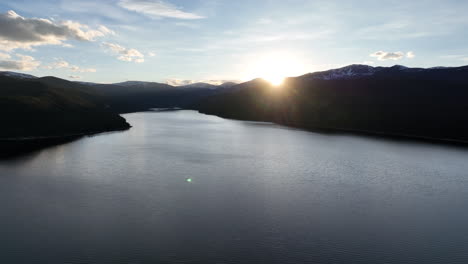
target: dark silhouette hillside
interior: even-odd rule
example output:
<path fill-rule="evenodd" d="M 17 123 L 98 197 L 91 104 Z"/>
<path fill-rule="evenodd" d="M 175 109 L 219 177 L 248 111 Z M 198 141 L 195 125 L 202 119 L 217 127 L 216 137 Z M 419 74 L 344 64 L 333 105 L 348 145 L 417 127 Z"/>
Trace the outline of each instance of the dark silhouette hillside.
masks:
<path fill-rule="evenodd" d="M 129 112 L 143 111 L 153 108 L 164 108 L 185 107 L 204 97 L 216 94 L 225 90 L 234 84 L 229 84 L 218 86 L 201 83 L 176 87 L 165 84 L 150 82 L 128 82 L 113 84 L 103 84 L 72 82 L 54 77 L 44 77 L 40 78 L 30 75 L 8 72 L 0 72 L 0 114 L 2 125 L 0 132 L 0 146 L 3 154 L 8 155 L 12 152 L 17 152 L 68 141 L 82 135 L 91 134 L 101 132 L 127 129 L 131 126 L 118 114 Z"/>
<path fill-rule="evenodd" d="M 8 72 L 0 73 L 0 113 L 2 124 L 0 139 L 46 138 L 50 141 L 99 132 L 126 129 L 131 126 L 118 113 L 143 111 L 153 108 L 186 108 L 195 109 L 203 113 L 229 118 L 272 122 L 309 129 L 325 129 L 331 131 L 348 131 L 467 141 L 468 135 L 468 67 L 444 68 L 409 68 L 397 65 L 392 67 L 373 67 L 362 65 L 352 65 L 338 69 L 313 73 L 288 79 L 278 88 L 259 78 L 242 84 L 227 83 L 218 86 L 202 83 L 176 87 L 156 82 L 128 82 L 113 84 L 101 84 L 72 82 L 53 77 L 38 78 L 33 76 Z"/>
<path fill-rule="evenodd" d="M 449 68 L 413 69 L 400 66 L 388 67 L 373 67 L 361 65 L 353 65 L 339 69 L 306 75 L 294 78 L 288 78 L 281 87 L 274 87 L 265 81 L 258 79 L 232 87 L 232 92 L 213 96 L 200 101 L 192 107 L 200 112 L 229 118 L 251 120 L 268 121 L 310 129 L 346 130 L 395 135 L 468 141 L 468 67 Z"/>
<path fill-rule="evenodd" d="M 106 109 L 104 101 L 89 89 L 77 86 L 70 82 L 56 78 L 50 77 L 34 79 L 18 79 L 4 76 L 0 76 L 0 113 L 3 127 L 0 131 L 0 138 L 37 137 L 62 136 L 63 135 L 92 133 L 106 131 L 126 129 L 130 126 L 122 117 Z"/>

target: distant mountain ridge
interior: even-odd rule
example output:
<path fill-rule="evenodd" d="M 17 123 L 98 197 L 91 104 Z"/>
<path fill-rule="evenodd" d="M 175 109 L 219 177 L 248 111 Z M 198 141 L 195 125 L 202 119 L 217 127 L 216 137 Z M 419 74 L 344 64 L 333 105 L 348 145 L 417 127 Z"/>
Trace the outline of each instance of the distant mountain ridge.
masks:
<path fill-rule="evenodd" d="M 389 67 L 375 67 L 367 65 L 355 64 L 331 70 L 309 73 L 298 77 L 300 78 L 312 80 L 335 80 L 354 79 L 363 78 L 371 76 L 380 77 L 408 77 L 412 75 L 414 77 L 420 77 L 426 75 L 425 78 L 438 79 L 444 79 L 448 77 L 452 78 L 461 79 L 465 78 L 464 74 L 468 71 L 468 66 L 454 67 L 444 67 L 420 68 L 412 68 L 400 65 L 396 65 Z"/>
<path fill-rule="evenodd" d="M 135 86 L 145 87 L 158 86 L 160 87 L 165 86 L 169 88 L 170 87 L 177 89 L 197 88 L 200 89 L 210 89 L 225 88 L 233 86 L 238 84 L 239 83 L 231 82 L 227 82 L 217 85 L 203 82 L 191 83 L 193 84 L 179 85 L 177 86 L 164 83 L 155 82 L 135 81 L 125 81 L 127 82 L 114 83 L 111 85 L 115 85 L 127 87 L 137 87 Z"/>
<path fill-rule="evenodd" d="M 399 65 L 388 67 L 375 67 L 364 65 L 350 65 L 345 67 L 288 78 L 279 87 L 275 87 L 266 81 L 257 79 L 231 87 L 230 92 L 217 94 L 198 101 L 192 108 L 202 113 L 215 115 L 227 118 L 260 121 L 266 121 L 313 130 L 344 131 L 446 140 L 468 142 L 468 70 L 468 66 L 456 67 L 412 68 Z"/>
<path fill-rule="evenodd" d="M 181 85 L 177 86 L 159 82 L 145 81 L 127 81 L 107 84 L 103 83 L 99 83 L 79 81 L 70 81 L 84 85 L 91 86 L 106 85 L 110 85 L 126 87 L 164 87 L 171 88 L 169 87 L 176 88 L 208 88 L 210 89 L 225 88 L 240 84 L 236 82 L 225 82 L 221 84 L 212 84 L 203 82 L 199 82 L 185 85 Z M 32 75 L 28 74 L 9 71 L 0 71 L 0 76 L 5 76 L 14 78 L 19 79 L 30 79 L 45 78 L 43 77 L 39 77 Z"/>
<path fill-rule="evenodd" d="M 268 82 L 260 78 L 239 84 L 230 82 L 219 85 L 198 83 L 182 86 L 172 86 L 164 83 L 132 81 L 110 84 L 105 84 L 69 81 L 54 77 L 36 77 L 32 75 L 12 72 L 0 72 L 0 78 L 5 81 L 0 88 L 3 113 L 20 113 L 24 104 L 29 105 L 40 102 L 39 106 L 51 105 L 50 113 L 59 113 L 65 121 L 68 113 L 75 115 L 76 124 L 86 121 L 79 118 L 77 109 L 85 110 L 86 116 L 96 110 L 102 118 L 107 116 L 115 120 L 106 127 L 123 127 L 128 126 L 113 114 L 141 111 L 153 108 L 186 108 L 195 109 L 201 112 L 230 118 L 269 121 L 306 128 L 319 128 L 376 132 L 387 134 L 401 134 L 427 137 L 468 140 L 468 66 L 454 67 L 411 68 L 399 65 L 388 67 L 374 67 L 366 65 L 350 65 L 345 67 L 287 78 L 281 88 L 275 88 Z M 17 133 L 27 134 L 28 130 L 23 129 Z M 47 134 L 53 131 L 48 132 L 41 128 L 42 134 Z M 58 126 L 54 134 L 61 133 Z M 15 87 L 23 87 L 20 93 Z M 13 137 L 16 132 L 6 133 Z M 78 130 L 79 126 L 74 126 L 73 130 Z M 99 127 L 96 121 L 92 126 Z M 71 122 L 68 127 L 73 127 Z"/>
<path fill-rule="evenodd" d="M 413 68 L 400 65 L 396 65 L 389 67 L 378 66 L 374 67 L 369 65 L 355 64 L 350 65 L 338 68 L 323 71 L 311 72 L 297 77 L 300 78 L 315 80 L 330 80 L 353 79 L 371 76 L 384 76 L 388 77 L 392 75 L 416 73 L 423 74 L 435 74 L 435 78 L 447 72 L 459 71 L 462 75 L 467 70 L 468 66 L 451 67 L 443 66 L 439 66 L 428 68 L 423 68 L 417 67 Z M 243 83 L 241 82 L 227 82 L 217 85 L 203 82 L 199 82 L 190 84 L 177 86 L 164 83 L 147 81 L 127 81 L 107 84 L 90 82 L 74 81 L 74 82 L 89 86 L 104 85 L 112 85 L 126 87 L 150 87 L 155 86 L 159 87 L 188 88 L 207 88 L 211 89 L 231 87 Z M 0 76 L 6 76 L 21 79 L 31 79 L 40 78 L 33 75 L 9 71 L 0 71 Z"/>
<path fill-rule="evenodd" d="M 177 86 L 174 87 L 181 88 L 186 88 L 184 89 L 191 88 L 199 88 L 210 89 L 214 89 L 219 88 L 219 85 L 215 85 L 207 83 L 199 82 L 195 83 L 185 85 Z"/>
<path fill-rule="evenodd" d="M 93 90 L 85 86 L 54 77 L 31 78 L 27 76 L 15 75 L 0 73 L 0 113 L 2 124 L 0 132 L 0 138 L 17 138 L 56 137 L 126 129 L 130 127 L 124 118 L 109 110 L 104 100 Z"/>
<path fill-rule="evenodd" d="M 14 72 L 8 71 L 0 71 L 0 76 L 5 76 L 20 79 L 34 79 L 38 78 L 38 77 L 28 74 Z"/>
<path fill-rule="evenodd" d="M 5 156 L 9 153 L 56 143 L 81 135 L 99 132 L 128 129 L 131 125 L 117 114 L 130 112 L 143 111 L 153 108 L 180 108 L 197 110 L 202 113 L 237 119 L 265 121 L 309 129 L 325 129 L 333 131 L 349 131 L 461 141 L 468 142 L 468 66 L 456 67 L 410 68 L 399 65 L 388 67 L 374 67 L 366 65 L 350 65 L 345 67 L 288 78 L 279 88 L 260 78 L 239 84 L 230 82 L 219 85 L 198 83 L 182 86 L 172 86 L 164 83 L 132 81 L 109 84 L 70 81 L 50 76 L 42 77 L 7 71 L 0 72 L 0 113 L 2 124 L 0 135 L 0 146 Z"/>
<path fill-rule="evenodd" d="M 108 102 L 110 109 L 118 113 L 125 113 L 129 112 L 142 111 L 153 108 L 185 108 L 201 98 L 224 92 L 237 84 L 233 82 L 229 82 L 218 85 L 214 85 L 206 83 L 195 83 L 187 85 L 178 86 L 174 86 L 164 83 L 140 81 L 128 81 L 119 83 L 107 84 L 89 83 L 77 82 L 75 83 L 85 85 L 99 94 Z"/>
<path fill-rule="evenodd" d="M 173 87 L 173 86 L 163 83 L 155 82 L 137 81 L 124 81 L 126 82 L 113 83 L 109 85 L 112 85 L 126 87 L 143 87 L 147 88 L 156 87 L 160 88 L 163 87 L 169 88 Z"/>

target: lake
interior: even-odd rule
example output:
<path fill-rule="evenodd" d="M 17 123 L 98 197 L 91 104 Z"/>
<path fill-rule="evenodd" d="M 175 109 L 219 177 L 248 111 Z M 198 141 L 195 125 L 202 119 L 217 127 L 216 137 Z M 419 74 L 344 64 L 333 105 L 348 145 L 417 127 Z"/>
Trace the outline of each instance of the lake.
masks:
<path fill-rule="evenodd" d="M 190 111 L 132 113 L 123 115 L 134 128 L 123 132 L 108 133 L 80 139 L 70 143 L 52 147 L 14 159 L 0 161 L 0 263 L 245 263 L 426 263 L 468 263 L 468 148 L 363 136 L 313 133 L 268 123 L 229 120 Z"/>

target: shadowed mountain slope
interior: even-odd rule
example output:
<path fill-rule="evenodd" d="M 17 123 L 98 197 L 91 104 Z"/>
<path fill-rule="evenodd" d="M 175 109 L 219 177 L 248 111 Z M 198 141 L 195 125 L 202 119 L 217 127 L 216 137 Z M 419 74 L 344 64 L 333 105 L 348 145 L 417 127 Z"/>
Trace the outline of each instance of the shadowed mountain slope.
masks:
<path fill-rule="evenodd" d="M 343 130 L 406 136 L 468 141 L 468 67 L 418 69 L 401 66 L 385 67 L 373 67 L 362 65 L 352 65 L 340 69 L 308 74 L 299 77 L 289 78 L 278 88 L 262 80 L 255 80 L 232 87 L 232 92 L 213 96 L 200 101 L 192 107 L 204 113 L 230 118 L 250 120 L 267 121 L 310 129 Z"/>
<path fill-rule="evenodd" d="M 106 109 L 105 102 L 93 91 L 84 86 L 76 85 L 75 83 L 52 77 L 36 78 L 30 78 L 26 79 L 6 76 L 0 76 L 0 111 L 2 126 L 0 133 L 0 138 L 17 137 L 42 137 L 92 133 L 105 131 L 125 129 L 130 127 L 124 118 Z"/>

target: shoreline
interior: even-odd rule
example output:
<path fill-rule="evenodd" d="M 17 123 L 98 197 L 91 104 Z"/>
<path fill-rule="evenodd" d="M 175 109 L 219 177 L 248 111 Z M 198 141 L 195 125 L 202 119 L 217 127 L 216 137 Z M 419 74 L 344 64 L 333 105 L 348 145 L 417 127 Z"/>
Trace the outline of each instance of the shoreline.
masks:
<path fill-rule="evenodd" d="M 383 138 L 394 140 L 420 142 L 434 143 L 435 144 L 452 145 L 462 147 L 468 147 L 468 139 L 466 140 L 446 138 L 439 138 L 427 136 L 414 135 L 408 134 L 377 131 L 363 130 L 355 129 L 333 128 L 306 126 L 290 123 L 281 123 L 265 120 L 242 119 L 230 117 L 227 117 L 215 114 L 202 112 L 198 110 L 194 109 L 186 109 L 189 110 L 194 110 L 202 114 L 216 116 L 222 118 L 243 121 L 247 121 L 266 122 L 287 127 L 289 127 L 317 133 L 330 134 L 349 134 L 353 135 Z"/>
<path fill-rule="evenodd" d="M 129 130 L 131 128 L 131 124 L 130 126 L 117 129 L 110 130 L 94 131 L 62 135 L 46 136 L 30 136 L 26 137 L 4 138 L 0 138 L 0 159 L 6 159 L 13 158 L 52 146 L 68 143 L 83 137 L 90 136 L 110 132 L 116 132 Z"/>
<path fill-rule="evenodd" d="M 289 127 L 311 132 L 327 134 L 349 134 L 359 136 L 376 137 L 391 140 L 418 142 L 423 142 L 444 145 L 449 145 L 461 147 L 468 147 L 468 140 L 464 140 L 447 138 L 439 138 L 407 134 L 353 129 L 313 127 L 309 127 L 291 123 L 281 123 L 264 120 L 240 119 L 239 118 L 227 117 L 215 114 L 202 112 L 194 109 L 174 108 L 151 108 L 141 111 L 135 111 L 130 113 L 149 112 L 161 112 L 187 110 L 194 110 L 201 114 L 216 116 L 222 118 L 241 121 L 248 121 L 265 122 L 282 126 Z M 63 135 L 45 136 L 26 136 L 20 137 L 0 138 L 0 159 L 4 159 L 13 158 L 48 147 L 68 143 L 86 136 L 91 136 L 104 133 L 124 131 L 129 129 L 133 126 L 129 125 L 128 127 L 124 127 L 117 129 L 76 133 Z"/>

